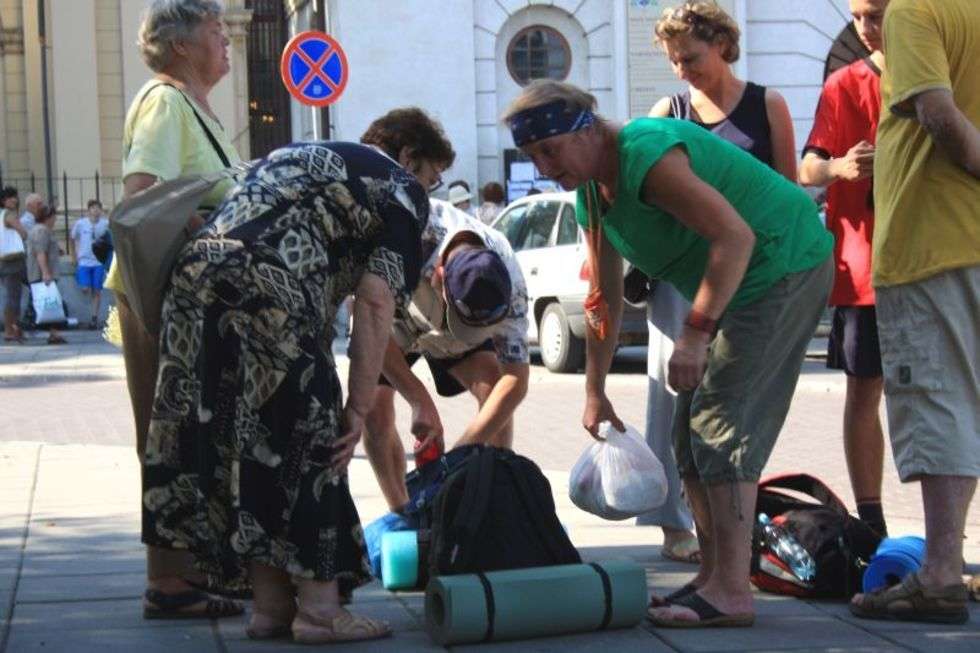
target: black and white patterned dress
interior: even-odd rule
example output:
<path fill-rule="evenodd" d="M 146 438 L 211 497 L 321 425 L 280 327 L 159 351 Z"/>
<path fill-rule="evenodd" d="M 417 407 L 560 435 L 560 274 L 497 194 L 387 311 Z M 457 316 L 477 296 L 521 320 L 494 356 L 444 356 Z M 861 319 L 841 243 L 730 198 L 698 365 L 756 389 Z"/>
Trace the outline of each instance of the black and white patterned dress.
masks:
<path fill-rule="evenodd" d="M 271 153 L 232 191 L 180 254 L 164 301 L 159 373 L 143 473 L 143 542 L 157 547 L 191 550 L 214 587 L 228 591 L 246 590 L 248 561 L 256 561 L 304 578 L 341 581 L 348 589 L 370 579 L 360 522 L 344 475 L 328 469 L 333 445 L 341 430 L 342 392 L 331 353 L 332 325 L 339 302 L 353 291 L 364 271 L 374 273 L 388 282 L 399 304 L 405 303 L 418 281 L 422 261 L 420 239 L 430 208 L 425 192 L 412 175 L 375 150 L 358 144 L 325 142 L 294 145 Z"/>

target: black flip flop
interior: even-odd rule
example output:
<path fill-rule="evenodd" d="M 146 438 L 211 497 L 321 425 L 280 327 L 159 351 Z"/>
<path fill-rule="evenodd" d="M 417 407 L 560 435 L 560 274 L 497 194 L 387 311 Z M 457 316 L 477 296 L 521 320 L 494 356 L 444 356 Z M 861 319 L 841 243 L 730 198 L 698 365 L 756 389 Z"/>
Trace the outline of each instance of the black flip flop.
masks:
<path fill-rule="evenodd" d="M 158 590 L 147 589 L 144 596 L 143 618 L 148 619 L 215 619 L 241 615 L 244 610 L 242 605 L 232 600 L 217 598 L 199 590 L 189 590 L 174 594 L 165 593 Z M 183 609 L 202 602 L 206 603 L 203 611 L 187 611 Z"/>
<path fill-rule="evenodd" d="M 755 615 L 752 613 L 724 614 L 704 599 L 696 592 L 692 592 L 671 602 L 671 604 L 688 608 L 698 616 L 698 620 L 693 620 L 677 618 L 663 618 L 655 616 L 648 611 L 648 619 L 656 626 L 668 628 L 683 628 L 688 629 L 718 627 L 748 627 L 754 624 Z"/>

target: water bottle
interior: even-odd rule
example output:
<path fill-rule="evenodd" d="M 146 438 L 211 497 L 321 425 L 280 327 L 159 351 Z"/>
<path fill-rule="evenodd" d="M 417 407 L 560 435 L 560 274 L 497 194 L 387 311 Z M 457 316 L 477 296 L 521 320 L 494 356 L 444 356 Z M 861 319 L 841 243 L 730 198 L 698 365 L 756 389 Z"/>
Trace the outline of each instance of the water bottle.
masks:
<path fill-rule="evenodd" d="M 785 528 L 771 521 L 766 513 L 759 513 L 758 521 L 763 533 L 765 543 L 777 556 L 781 560 L 788 565 L 796 577 L 806 583 L 812 583 L 816 573 L 816 565 L 811 556 Z"/>

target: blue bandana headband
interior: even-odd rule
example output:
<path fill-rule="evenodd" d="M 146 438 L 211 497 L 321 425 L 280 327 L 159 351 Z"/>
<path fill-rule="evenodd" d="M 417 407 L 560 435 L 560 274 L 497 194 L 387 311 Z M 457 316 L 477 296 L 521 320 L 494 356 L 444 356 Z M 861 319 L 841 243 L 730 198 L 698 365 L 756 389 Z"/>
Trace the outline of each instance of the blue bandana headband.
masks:
<path fill-rule="evenodd" d="M 592 126 L 596 120 L 595 116 L 589 109 L 576 111 L 568 108 L 563 100 L 556 100 L 547 104 L 521 111 L 510 118 L 508 122 L 515 145 L 519 147 L 550 137 L 573 132 Z"/>

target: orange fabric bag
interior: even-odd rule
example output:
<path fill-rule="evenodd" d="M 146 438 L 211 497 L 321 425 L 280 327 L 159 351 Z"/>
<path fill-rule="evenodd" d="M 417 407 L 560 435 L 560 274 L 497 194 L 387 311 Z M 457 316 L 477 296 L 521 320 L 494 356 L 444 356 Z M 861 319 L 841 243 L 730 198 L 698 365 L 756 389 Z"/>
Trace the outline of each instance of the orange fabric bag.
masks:
<path fill-rule="evenodd" d="M 600 267 L 599 262 L 602 238 L 601 213 L 601 206 L 596 182 L 590 181 L 586 186 L 586 203 L 588 223 L 587 246 L 590 283 L 589 292 L 584 302 L 584 309 L 586 321 L 588 326 L 600 341 L 604 340 L 609 329 L 610 320 L 608 304 L 602 294 L 599 278 Z"/>

